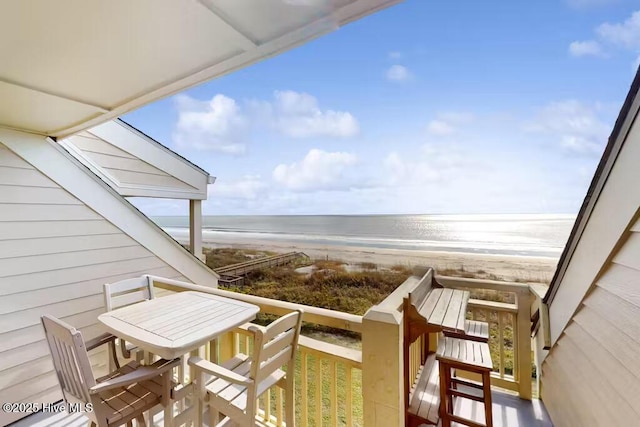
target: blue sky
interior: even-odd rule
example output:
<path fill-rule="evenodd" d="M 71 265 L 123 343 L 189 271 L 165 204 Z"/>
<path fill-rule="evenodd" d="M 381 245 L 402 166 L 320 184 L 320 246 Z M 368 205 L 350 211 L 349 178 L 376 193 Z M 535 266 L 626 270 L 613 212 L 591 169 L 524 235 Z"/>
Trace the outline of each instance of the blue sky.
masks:
<path fill-rule="evenodd" d="M 346 26 L 291 51 L 132 112 L 122 118 L 218 177 L 202 207 L 205 214 L 350 214 L 415 213 L 573 213 L 577 212 L 640 60 L 640 7 L 628 0 L 567 0 L 527 2 L 460 0 L 455 2 L 410 0 Z M 164 200 L 134 200 L 135 204 L 151 215 L 188 214 L 187 202 Z"/>

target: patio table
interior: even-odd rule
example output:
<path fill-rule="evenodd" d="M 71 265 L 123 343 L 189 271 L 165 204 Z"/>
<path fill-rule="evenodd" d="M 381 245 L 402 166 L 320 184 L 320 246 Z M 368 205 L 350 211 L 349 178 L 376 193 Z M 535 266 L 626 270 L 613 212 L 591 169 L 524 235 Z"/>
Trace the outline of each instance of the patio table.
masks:
<path fill-rule="evenodd" d="M 98 319 L 111 333 L 132 343 L 147 351 L 166 359 L 177 358 L 197 349 L 219 336 L 249 321 L 253 320 L 259 311 L 259 306 L 215 295 L 200 292 L 186 291 L 142 302 L 101 314 Z"/>

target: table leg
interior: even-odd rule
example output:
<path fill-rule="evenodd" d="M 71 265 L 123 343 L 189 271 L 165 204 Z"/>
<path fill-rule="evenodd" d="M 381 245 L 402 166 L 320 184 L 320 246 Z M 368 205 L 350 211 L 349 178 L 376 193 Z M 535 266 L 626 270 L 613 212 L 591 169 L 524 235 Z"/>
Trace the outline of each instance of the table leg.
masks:
<path fill-rule="evenodd" d="M 203 420 L 204 404 L 203 400 L 205 395 L 205 384 L 201 383 L 200 376 L 197 369 L 189 365 L 189 379 L 195 386 L 190 400 L 191 400 L 190 404 L 195 406 L 195 427 L 203 427 Z M 193 357 L 199 356 L 200 353 L 199 349 L 190 352 L 190 356 Z"/>

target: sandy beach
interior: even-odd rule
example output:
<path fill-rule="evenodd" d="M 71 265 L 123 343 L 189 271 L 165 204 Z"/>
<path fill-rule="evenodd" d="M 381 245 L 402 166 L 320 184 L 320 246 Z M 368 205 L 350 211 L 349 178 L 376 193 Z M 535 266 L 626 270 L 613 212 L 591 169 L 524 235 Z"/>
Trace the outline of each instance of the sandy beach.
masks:
<path fill-rule="evenodd" d="M 456 270 L 463 269 L 469 272 L 483 272 L 500 277 L 504 280 L 543 283 L 548 283 L 552 278 L 557 262 L 557 258 L 476 254 L 457 252 L 442 252 L 392 249 L 384 248 L 310 244 L 280 240 L 240 239 L 235 238 L 226 240 L 223 236 L 217 236 L 215 241 L 204 239 L 203 246 L 211 248 L 229 247 L 234 248 L 253 249 L 283 253 L 297 251 L 303 252 L 313 259 L 326 259 L 341 260 L 350 264 L 369 262 L 382 266 L 402 265 L 413 266 L 430 266 L 437 270 L 452 269 Z M 186 234 L 178 233 L 172 233 L 173 237 L 184 244 L 188 240 Z"/>

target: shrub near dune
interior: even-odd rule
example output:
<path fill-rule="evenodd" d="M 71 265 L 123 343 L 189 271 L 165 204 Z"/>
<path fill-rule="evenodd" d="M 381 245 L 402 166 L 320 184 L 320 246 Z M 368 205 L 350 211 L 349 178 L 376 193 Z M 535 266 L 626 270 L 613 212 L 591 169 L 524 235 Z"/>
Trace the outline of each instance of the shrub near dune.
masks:
<path fill-rule="evenodd" d="M 232 290 L 259 296 L 362 315 L 373 305 L 378 304 L 408 277 L 410 270 L 347 272 L 340 263 L 333 262 L 329 265 L 325 261 L 316 263 L 316 268 L 324 267 L 307 276 L 298 273 L 291 267 L 280 267 L 259 270 L 248 274 L 244 286 L 235 288 Z"/>

